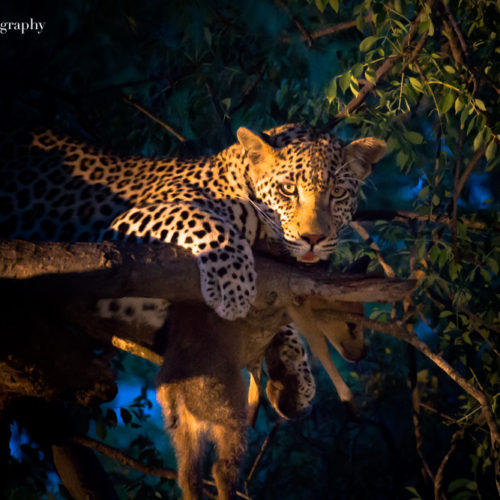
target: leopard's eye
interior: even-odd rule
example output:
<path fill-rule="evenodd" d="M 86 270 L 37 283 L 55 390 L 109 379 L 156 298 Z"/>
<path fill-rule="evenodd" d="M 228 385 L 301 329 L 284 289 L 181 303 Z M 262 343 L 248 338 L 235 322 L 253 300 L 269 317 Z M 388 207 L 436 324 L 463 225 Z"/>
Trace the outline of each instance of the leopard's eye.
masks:
<path fill-rule="evenodd" d="M 344 188 L 336 186 L 337 187 L 334 187 L 331 193 L 333 198 L 340 198 L 344 196 L 346 192 L 346 191 Z"/>
<path fill-rule="evenodd" d="M 278 187 L 279 191 L 284 195 L 289 197 L 294 196 L 296 195 L 297 191 L 296 185 L 292 183 L 280 183 Z"/>

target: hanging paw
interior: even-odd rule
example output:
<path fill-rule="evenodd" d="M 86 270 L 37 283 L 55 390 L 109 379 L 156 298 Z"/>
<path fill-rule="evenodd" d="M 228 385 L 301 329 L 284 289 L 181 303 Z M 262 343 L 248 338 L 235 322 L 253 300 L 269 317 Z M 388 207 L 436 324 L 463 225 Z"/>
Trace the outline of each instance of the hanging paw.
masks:
<path fill-rule="evenodd" d="M 248 313 L 256 295 L 256 274 L 251 249 L 246 241 L 237 245 L 236 249 L 229 246 L 212 250 L 198 256 L 198 262 L 201 278 L 201 290 L 206 303 L 216 311 L 218 315 L 227 320 L 232 320 L 245 317 Z"/>

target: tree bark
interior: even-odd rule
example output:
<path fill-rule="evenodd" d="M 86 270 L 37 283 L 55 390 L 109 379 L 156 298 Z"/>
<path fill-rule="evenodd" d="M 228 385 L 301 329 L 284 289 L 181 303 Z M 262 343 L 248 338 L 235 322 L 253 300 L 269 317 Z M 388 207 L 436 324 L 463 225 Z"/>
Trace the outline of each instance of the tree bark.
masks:
<path fill-rule="evenodd" d="M 199 283 L 199 274 L 195 260 L 188 252 L 172 245 L 138 245 L 110 243 L 34 243 L 18 240 L 0 241 L 0 291 L 9 295 L 21 293 L 30 295 L 51 296 L 107 298 L 129 296 L 156 297 L 174 301 L 202 301 Z M 258 293 L 254 309 L 285 307 L 306 296 L 315 296 L 325 302 L 338 301 L 380 302 L 400 300 L 410 293 L 416 286 L 415 280 L 390 279 L 369 275 L 328 274 L 323 266 L 309 267 L 295 264 L 291 265 L 258 255 L 255 260 L 258 276 L 257 288 Z"/>

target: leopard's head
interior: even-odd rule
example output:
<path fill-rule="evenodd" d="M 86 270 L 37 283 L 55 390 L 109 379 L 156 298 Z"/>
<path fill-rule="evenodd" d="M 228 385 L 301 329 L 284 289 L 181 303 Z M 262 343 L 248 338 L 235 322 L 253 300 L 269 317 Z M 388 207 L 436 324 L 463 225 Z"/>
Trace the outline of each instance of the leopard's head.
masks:
<path fill-rule="evenodd" d="M 370 137 L 359 139 L 347 144 L 329 134 L 319 132 L 313 128 L 297 125 L 286 125 L 259 135 L 243 127 L 237 131 L 238 140 L 248 155 L 249 170 L 248 175 L 253 188 L 253 204 L 271 239 L 279 242 L 298 261 L 311 262 L 327 259 L 336 247 L 341 229 L 350 222 L 357 206 L 357 200 L 360 184 L 371 172 L 371 166 L 383 157 L 387 145 L 383 140 Z"/>

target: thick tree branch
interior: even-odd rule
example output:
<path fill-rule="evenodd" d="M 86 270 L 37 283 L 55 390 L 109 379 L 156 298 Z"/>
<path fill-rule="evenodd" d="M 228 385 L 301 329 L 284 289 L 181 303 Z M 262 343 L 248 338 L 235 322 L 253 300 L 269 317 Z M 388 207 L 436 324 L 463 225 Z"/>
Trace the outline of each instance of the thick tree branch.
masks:
<path fill-rule="evenodd" d="M 45 297 L 59 295 L 90 298 L 134 296 L 163 298 L 175 301 L 202 301 L 199 285 L 199 273 L 195 260 L 189 253 L 175 246 L 163 245 L 137 245 L 106 243 L 97 244 L 87 243 L 32 243 L 18 240 L 0 242 L 0 279 L 0 291 L 10 294 L 23 293 Z M 257 255 L 256 260 L 258 279 L 258 294 L 255 304 L 255 310 L 283 307 L 295 303 L 299 296 L 316 295 L 324 302 L 339 301 L 398 301 L 414 289 L 415 281 L 367 276 L 345 275 L 329 275 L 322 266 L 309 267 L 285 264 Z"/>

